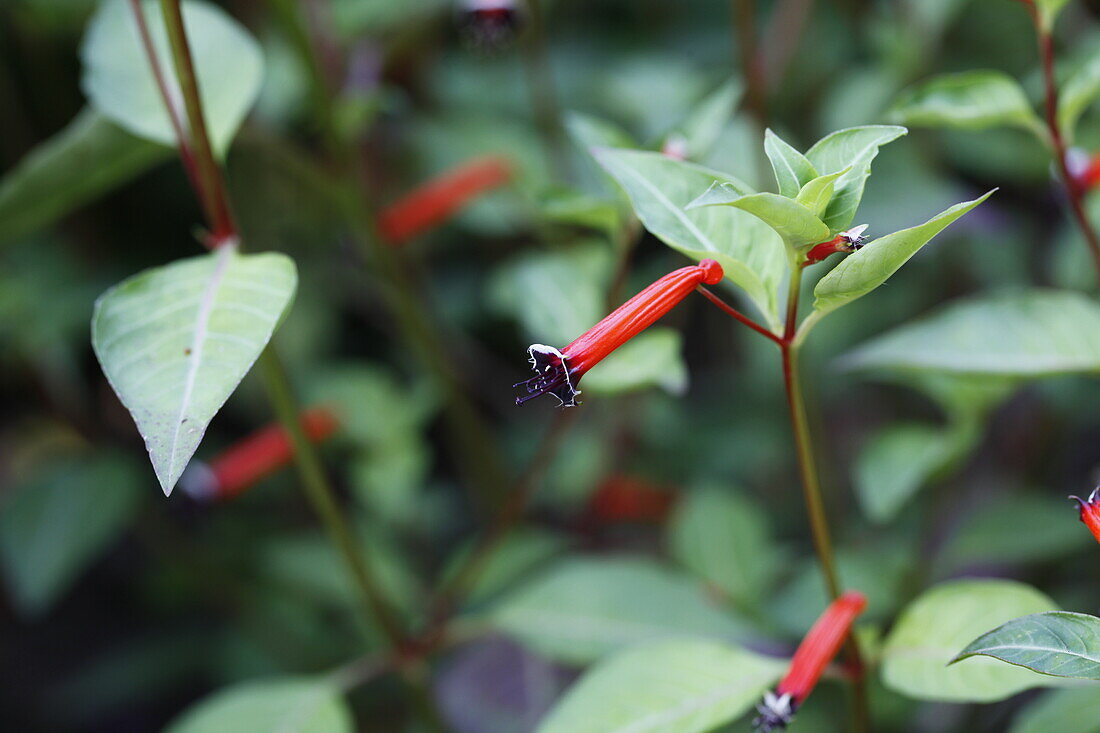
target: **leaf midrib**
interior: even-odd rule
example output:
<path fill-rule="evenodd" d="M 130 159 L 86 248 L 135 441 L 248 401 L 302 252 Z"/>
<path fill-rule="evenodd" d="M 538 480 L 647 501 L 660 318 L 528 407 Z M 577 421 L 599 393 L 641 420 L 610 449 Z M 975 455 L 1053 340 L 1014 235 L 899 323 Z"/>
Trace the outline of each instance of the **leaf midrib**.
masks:
<path fill-rule="evenodd" d="M 224 276 L 235 250 L 235 245 L 227 244 L 219 248 L 214 269 L 199 302 L 199 311 L 191 344 L 179 411 L 176 417 L 173 437 L 170 444 L 170 456 L 166 479 L 171 482 L 178 460 L 178 448 L 182 426 L 191 400 L 198 373 L 202 365 L 203 350 L 218 291 L 223 283 Z"/>

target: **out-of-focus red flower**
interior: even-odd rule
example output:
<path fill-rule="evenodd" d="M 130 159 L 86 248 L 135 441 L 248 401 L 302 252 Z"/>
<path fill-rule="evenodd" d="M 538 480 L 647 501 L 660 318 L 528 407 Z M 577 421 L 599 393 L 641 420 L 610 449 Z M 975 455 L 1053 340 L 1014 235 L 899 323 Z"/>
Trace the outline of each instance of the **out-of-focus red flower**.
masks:
<path fill-rule="evenodd" d="M 829 241 L 818 244 L 812 247 L 807 254 L 803 266 L 815 264 L 838 252 L 851 253 L 861 248 L 864 239 L 863 234 L 868 225 L 861 225 L 841 233 Z"/>
<path fill-rule="evenodd" d="M 1080 148 L 1072 148 L 1066 152 L 1066 169 L 1073 181 L 1081 191 L 1086 192 L 1091 190 L 1100 184 L 1100 153 L 1090 154 Z"/>
<path fill-rule="evenodd" d="M 758 707 L 759 716 L 753 721 L 758 733 L 768 733 L 774 730 L 786 728 L 793 719 L 795 713 L 816 685 L 826 667 L 836 655 L 848 634 L 854 621 L 867 605 L 866 597 L 858 592 L 850 591 L 844 593 L 830 605 L 806 635 L 796 651 L 786 675 L 780 682 L 775 691 L 766 693 L 764 701 Z"/>
<path fill-rule="evenodd" d="M 604 522 L 660 522 L 667 516 L 676 498 L 676 493 L 639 478 L 621 474 L 613 474 L 604 480 L 593 494 L 588 505 L 588 512 L 594 519 Z"/>
<path fill-rule="evenodd" d="M 512 168 L 507 159 L 499 156 L 488 156 L 472 159 L 430 180 L 383 209 L 378 218 L 379 235 L 392 244 L 400 244 L 441 224 L 473 199 L 508 182 L 512 174 Z"/>
<path fill-rule="evenodd" d="M 704 259 L 698 265 L 681 268 L 662 277 L 640 292 L 561 350 L 542 344 L 533 344 L 527 350 L 536 376 L 513 386 L 524 388 L 524 394 L 516 398 L 516 404 L 522 404 L 540 395 L 548 393 L 558 398 L 562 406 L 570 407 L 578 404 L 576 397 L 581 393 L 576 387 L 579 380 L 586 372 L 619 347 L 664 316 L 699 285 L 719 283 L 724 275 L 721 265 L 714 260 Z"/>
<path fill-rule="evenodd" d="M 194 498 L 208 500 L 226 500 L 236 497 L 262 479 L 285 467 L 293 458 L 294 450 L 289 436 L 280 424 L 272 424 L 261 429 L 239 441 L 208 463 L 193 461 L 181 479 L 180 485 L 186 493 Z M 336 416 L 327 408 L 317 407 L 303 411 L 301 418 L 302 429 L 310 441 L 319 443 L 331 436 L 339 426 Z"/>
<path fill-rule="evenodd" d="M 1098 542 L 1100 542 L 1100 486 L 1091 493 L 1087 499 L 1082 499 L 1076 496 L 1069 497 L 1077 502 L 1080 514 L 1081 521 L 1086 525 Z"/>

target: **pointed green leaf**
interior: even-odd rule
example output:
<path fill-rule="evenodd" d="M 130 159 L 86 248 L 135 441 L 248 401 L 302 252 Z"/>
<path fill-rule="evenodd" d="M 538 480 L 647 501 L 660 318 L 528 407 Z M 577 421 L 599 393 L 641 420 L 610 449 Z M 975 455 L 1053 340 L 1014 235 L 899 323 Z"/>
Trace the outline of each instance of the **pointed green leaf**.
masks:
<path fill-rule="evenodd" d="M 870 167 L 880 147 L 906 134 L 907 130 L 903 127 L 888 125 L 872 125 L 845 129 L 832 133 L 818 141 L 805 155 L 820 174 L 826 175 L 850 168 L 835 181 L 833 197 L 822 219 L 833 233 L 847 229 L 851 224 L 862 198 L 866 181 L 870 174 Z"/>
<path fill-rule="evenodd" d="M 155 471 L 165 494 L 169 494 L 197 447 L 209 423 L 257 359 L 292 300 L 298 280 L 294 263 L 284 255 L 273 253 L 242 255 L 229 243 L 207 255 L 186 259 L 133 276 L 105 292 L 96 302 L 92 323 L 92 344 L 104 372 L 121 401 L 131 413 L 146 444 Z"/>
<path fill-rule="evenodd" d="M 139 137 L 174 146 L 177 140 L 141 42 L 136 20 L 127 0 L 106 0 L 91 20 L 80 51 L 83 64 L 82 86 L 92 106 L 103 115 Z M 216 154 L 222 157 L 259 92 L 263 74 L 263 58 L 257 43 L 242 26 L 217 6 L 197 0 L 186 0 L 182 9 L 212 145 Z M 143 0 L 142 8 L 170 96 L 182 110 L 181 95 L 173 69 L 171 52 L 159 3 L 155 0 Z"/>
<path fill-rule="evenodd" d="M 1062 86 L 1059 93 L 1057 116 L 1059 127 L 1067 141 L 1072 141 L 1079 118 L 1100 94 L 1100 52 L 1097 52 L 1069 77 Z"/>
<path fill-rule="evenodd" d="M 800 249 L 828 240 L 830 232 L 827 226 L 805 207 L 790 198 L 768 192 L 745 195 L 740 195 L 735 188 L 717 181 L 705 192 L 687 206 L 688 210 L 709 206 L 731 206 L 747 212 L 759 218 L 775 230 L 791 249 Z"/>
<path fill-rule="evenodd" d="M 596 159 L 625 190 L 639 218 L 646 228 L 671 247 L 696 260 L 712 257 L 723 266 L 727 278 L 743 289 L 773 327 L 779 328 L 777 295 L 787 269 L 787 259 L 780 236 L 755 216 L 729 207 L 705 207 L 685 212 L 684 207 L 715 182 L 724 183 L 743 194 L 751 194 L 751 189 L 733 177 L 696 165 L 670 159 L 658 153 L 604 148 L 595 150 Z"/>
<path fill-rule="evenodd" d="M 65 128 L 30 152 L 0 182 L 0 242 L 33 233 L 95 198 L 129 181 L 174 154 L 172 149 L 133 136 L 116 126 L 94 110 L 86 108 Z"/>
<path fill-rule="evenodd" d="M 733 115 L 736 106 L 743 93 L 743 86 L 739 81 L 733 80 L 724 84 L 704 98 L 695 108 L 685 120 L 674 128 L 665 136 L 666 140 L 677 137 L 682 139 L 686 144 L 685 154 L 688 159 L 699 160 L 708 153 Z"/>
<path fill-rule="evenodd" d="M 350 710 L 335 684 L 321 678 L 285 677 L 236 684 L 213 693 L 189 708 L 166 728 L 165 733 L 224 733 L 228 731 L 248 731 L 252 733 L 351 733 L 355 729 Z"/>
<path fill-rule="evenodd" d="M 903 611 L 885 643 L 882 653 L 882 675 L 887 686 L 900 693 L 917 699 L 962 702 L 990 702 L 1000 700 L 1032 687 L 1050 684 L 1048 678 L 986 658 L 974 658 L 948 667 L 960 649 L 985 630 L 1023 614 L 1053 610 L 1057 607 L 1048 597 L 1027 585 L 1007 580 L 973 579 L 941 583 L 920 596 Z"/>
<path fill-rule="evenodd" d="M 1100 618 L 1080 613 L 1055 611 L 1034 614 L 1014 619 L 976 638 L 961 651 L 952 664 L 981 654 L 1042 674 L 1070 678 L 1100 680 Z"/>
<path fill-rule="evenodd" d="M 675 639 L 651 643 L 628 649 L 597 665 L 570 688 L 537 728 L 537 733 L 703 733 L 714 730 L 745 713 L 780 676 L 786 667 L 786 660 L 769 658 L 715 642 L 695 639 Z"/>
<path fill-rule="evenodd" d="M 902 124 L 980 130 L 998 126 L 1015 126 L 1045 136 L 1043 125 L 1036 115 L 1020 84 L 1004 72 L 988 70 L 974 70 L 965 72 L 936 76 L 902 93 L 890 112 L 890 116 Z"/>
<path fill-rule="evenodd" d="M 765 152 L 771 163 L 780 194 L 789 198 L 793 198 L 797 195 L 801 188 L 819 175 L 813 164 L 801 153 L 784 141 L 768 128 L 765 132 Z"/>
<path fill-rule="evenodd" d="M 1053 28 L 1055 21 L 1063 8 L 1070 0 L 1034 0 L 1039 12 L 1041 22 L 1045 31 L 1049 33 Z"/>
<path fill-rule="evenodd" d="M 914 424 L 896 424 L 879 431 L 858 454 L 854 467 L 856 492 L 865 515 L 876 523 L 885 523 L 894 518 L 904 505 L 944 464 L 949 455 L 949 447 L 943 430 L 930 425 Z"/>
<path fill-rule="evenodd" d="M 1074 372 L 1100 373 L 1100 306 L 1086 294 L 1033 288 L 1027 291 L 969 298 L 951 304 L 922 319 L 894 330 L 862 346 L 846 357 L 846 364 L 855 368 L 913 370 L 982 375 L 992 374 L 1034 377 Z"/>
<path fill-rule="evenodd" d="M 132 464 L 109 452 L 98 451 L 90 454 L 62 458 L 40 467 L 11 487 L 0 515 L 0 561 L 13 605 L 24 616 L 34 616 L 45 611 L 66 592 L 84 569 L 124 530 L 138 508 L 140 480 Z"/>
<path fill-rule="evenodd" d="M 797 193 L 795 201 L 809 210 L 815 216 L 819 218 L 825 215 L 827 208 L 833 197 L 835 189 L 835 183 L 837 179 L 848 172 L 851 168 L 847 168 L 841 171 L 817 177 L 806 183 Z"/>
<path fill-rule="evenodd" d="M 751 604 L 761 599 L 775 575 L 781 561 L 769 536 L 767 516 L 760 506 L 745 496 L 723 490 L 709 488 L 692 491 L 680 501 L 668 525 L 668 541 L 673 556 L 689 569 L 721 590 L 737 603 Z"/>
<path fill-rule="evenodd" d="M 632 148 L 637 144 L 631 135 L 622 128 L 613 123 L 591 115 L 573 111 L 566 113 L 565 124 L 566 130 L 573 142 L 585 151 L 591 152 L 593 148 Z"/>
<path fill-rule="evenodd" d="M 704 636 L 728 640 L 744 638 L 749 632 L 744 621 L 720 609 L 709 600 L 701 586 L 685 575 L 670 570 L 652 561 L 630 558 L 574 558 L 557 564 L 505 597 L 491 610 L 489 620 L 494 627 L 548 658 L 572 664 L 586 664 L 622 647 L 648 640 L 686 635 Z"/>
<path fill-rule="evenodd" d="M 887 280 L 919 250 L 946 227 L 981 203 L 994 192 L 990 191 L 977 199 L 953 206 L 921 225 L 892 233 L 867 243 L 858 251 L 848 256 L 818 282 L 815 288 L 815 309 L 825 314 L 851 302 L 879 287 Z"/>

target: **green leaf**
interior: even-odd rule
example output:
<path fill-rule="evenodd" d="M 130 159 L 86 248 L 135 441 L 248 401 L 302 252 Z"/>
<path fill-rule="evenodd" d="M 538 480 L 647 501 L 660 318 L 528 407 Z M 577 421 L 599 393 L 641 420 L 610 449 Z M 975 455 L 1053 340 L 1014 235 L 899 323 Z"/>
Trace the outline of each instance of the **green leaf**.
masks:
<path fill-rule="evenodd" d="M 111 453 L 97 452 L 91 454 L 54 460 L 13 486 L 0 513 L 0 559 L 11 598 L 18 611 L 25 616 L 34 616 L 45 611 L 67 591 L 80 574 L 129 524 L 138 506 L 140 480 L 131 464 Z"/>
<path fill-rule="evenodd" d="M 500 594 L 504 590 L 527 577 L 560 553 L 566 548 L 567 543 L 562 537 L 542 530 L 519 528 L 508 535 L 501 543 L 500 550 L 488 556 L 465 598 L 466 605 L 477 605 Z M 443 582 L 451 582 L 470 557 L 470 553 L 476 549 L 472 543 L 454 554 L 443 574 Z"/>
<path fill-rule="evenodd" d="M 1100 305 L 1084 294 L 1065 291 L 1033 289 L 1024 291 L 964 299 L 950 304 L 919 320 L 896 329 L 861 346 L 845 358 L 846 365 L 853 368 L 893 369 L 911 371 L 934 371 L 958 374 L 991 374 L 1024 377 L 1036 377 L 1066 373 L 1100 371 Z"/>
<path fill-rule="evenodd" d="M 891 116 L 902 124 L 980 130 L 998 126 L 1016 126 L 1037 134 L 1042 138 L 1046 135 L 1043 124 L 1035 114 L 1023 90 L 1017 81 L 1003 72 L 988 70 L 974 70 L 937 76 L 903 92 L 891 111 Z"/>
<path fill-rule="evenodd" d="M 766 129 L 764 146 L 766 154 L 771 164 L 780 194 L 788 198 L 794 198 L 805 185 L 820 175 L 810 161 L 801 153 L 784 141 L 770 129 Z"/>
<path fill-rule="evenodd" d="M 896 424 L 879 431 L 858 455 L 854 468 L 856 492 L 864 512 L 873 522 L 884 523 L 894 518 L 905 504 L 944 464 L 951 454 L 943 430 L 932 426 L 917 424 Z"/>
<path fill-rule="evenodd" d="M 106 0 L 90 21 L 81 50 L 83 65 L 82 86 L 92 106 L 101 114 L 138 136 L 172 146 L 177 145 L 176 137 L 141 42 L 136 21 L 127 0 Z M 245 29 L 217 6 L 195 0 L 186 0 L 182 10 L 212 146 L 219 157 L 223 156 L 237 130 L 259 93 L 263 74 L 263 59 L 258 45 Z M 182 96 L 173 71 L 172 56 L 159 4 L 156 0 L 143 0 L 142 8 L 170 96 L 182 111 Z"/>
<path fill-rule="evenodd" d="M 31 151 L 0 181 L 0 241 L 12 239 L 36 232 L 97 197 L 129 181 L 173 155 L 172 149 L 137 138 L 122 130 L 93 110 L 84 108 L 67 127 Z"/>
<path fill-rule="evenodd" d="M 619 207 L 614 202 L 572 189 L 562 188 L 545 191 L 541 196 L 538 203 L 543 217 L 549 222 L 593 229 L 607 234 L 609 238 L 613 237 L 622 225 L 622 215 Z"/>
<path fill-rule="evenodd" d="M 903 611 L 885 643 L 882 654 L 882 675 L 887 686 L 900 693 L 917 699 L 959 702 L 991 702 L 1003 699 L 1029 688 L 1049 684 L 1044 678 L 1028 671 L 1007 666 L 991 659 L 975 658 L 947 667 L 961 649 L 976 636 L 990 628 L 1023 614 L 1052 610 L 1057 607 L 1048 597 L 1027 585 L 1005 580 L 973 579 L 942 583 L 925 592 Z"/>
<path fill-rule="evenodd" d="M 861 202 L 866 181 L 870 174 L 870 167 L 880 147 L 906 134 L 907 130 L 903 127 L 886 125 L 872 125 L 849 128 L 834 132 L 818 141 L 805 155 L 822 176 L 846 170 L 835 182 L 833 196 L 822 219 L 833 233 L 848 229 Z"/>
<path fill-rule="evenodd" d="M 871 241 L 844 259 L 816 284 L 814 308 L 823 314 L 847 304 L 872 291 L 884 283 L 930 240 L 952 223 L 988 198 L 994 191 L 990 191 L 977 199 L 956 204 L 923 224 L 889 234 Z"/>
<path fill-rule="evenodd" d="M 652 387 L 659 387 L 672 394 L 684 394 L 688 385 L 688 371 L 682 356 L 682 337 L 679 331 L 671 328 L 653 327 L 632 339 L 603 360 L 586 374 L 582 383 L 582 391 L 600 395 L 622 394 Z"/>
<path fill-rule="evenodd" d="M 1076 514 L 1064 497 L 1004 491 L 998 494 L 996 501 L 976 512 L 943 549 L 944 560 L 953 568 L 1039 563 L 1064 557 L 1096 545 L 1090 534 L 1074 521 L 1066 522 L 1067 509 L 1072 520 Z M 1028 531 L 1022 533 L 1019 528 L 1027 526 Z"/>
<path fill-rule="evenodd" d="M 538 343 L 564 346 L 594 325 L 606 312 L 605 295 L 614 265 L 613 253 L 604 245 L 585 243 L 568 249 L 547 253 L 528 253 L 512 259 L 500 267 L 492 276 L 489 289 L 491 303 L 499 312 L 511 314 L 519 320 L 529 338 Z"/>
<path fill-rule="evenodd" d="M 990 657 L 1045 675 L 1083 679 L 1100 680 L 1100 618 L 1085 614 L 1058 611 L 1033 614 L 1012 620 L 975 639 L 960 652 L 951 664 L 979 655 Z"/>
<path fill-rule="evenodd" d="M 188 709 L 165 729 L 165 733 L 225 733 L 229 731 L 248 731 L 252 733 L 352 733 L 355 729 L 350 710 L 335 685 L 320 678 L 290 677 L 240 683 L 213 693 Z"/>
<path fill-rule="evenodd" d="M 790 248 L 799 249 L 828 240 L 830 235 L 829 228 L 807 208 L 794 200 L 777 194 L 767 192 L 744 195 L 735 187 L 727 183 L 715 182 L 711 187 L 686 207 L 687 211 L 700 207 L 727 205 L 743 210 L 759 218 L 775 230 Z"/>
<path fill-rule="evenodd" d="M 727 278 L 743 289 L 773 328 L 779 328 L 778 291 L 787 271 L 787 260 L 781 240 L 774 231 L 755 216 L 729 207 L 705 207 L 685 212 L 684 207 L 716 181 L 726 183 L 745 194 L 751 193 L 747 186 L 733 178 L 700 166 L 670 159 L 658 153 L 603 148 L 595 151 L 596 159 L 626 191 L 639 218 L 647 229 L 671 247 L 696 260 L 712 257 L 723 266 Z"/>
<path fill-rule="evenodd" d="M 587 152 L 593 152 L 593 148 L 632 148 L 638 145 L 632 136 L 622 128 L 610 122 L 594 116 L 572 111 L 566 114 L 565 123 L 566 130 L 576 145 Z"/>
<path fill-rule="evenodd" d="M 109 289 L 97 300 L 92 320 L 92 345 L 105 374 L 125 407 L 130 411 L 143 438 L 164 493 L 168 496 L 201 440 L 208 424 L 255 362 L 291 303 L 297 284 L 296 267 L 288 257 L 274 253 L 240 255 L 233 244 L 226 244 L 214 252 L 145 271 Z"/>
<path fill-rule="evenodd" d="M 1074 138 L 1077 123 L 1081 116 L 1100 94 L 1100 52 L 1097 52 L 1066 80 L 1059 91 L 1057 117 L 1058 123 L 1064 137 L 1071 142 Z"/>
<path fill-rule="evenodd" d="M 1058 15 L 1069 0 L 1034 0 L 1039 11 L 1040 19 L 1045 32 L 1051 32 Z"/>
<path fill-rule="evenodd" d="M 1015 719 L 1008 733 L 1050 733 L 1055 730 L 1059 733 L 1100 733 L 1100 688 L 1090 685 L 1079 689 L 1064 689 L 1047 692 L 1037 701 L 1027 706 Z"/>
<path fill-rule="evenodd" d="M 688 568 L 726 593 L 732 599 L 740 603 L 753 603 L 760 599 L 774 578 L 779 560 L 767 529 L 767 516 L 760 506 L 742 495 L 716 489 L 703 489 L 690 492 L 679 504 L 670 520 L 668 540 L 672 555 Z"/>
<path fill-rule="evenodd" d="M 494 627 L 514 637 L 537 653 L 558 661 L 575 664 L 587 664 L 614 650 L 642 641 L 673 636 L 693 635 L 732 639 L 744 638 L 748 631 L 744 622 L 721 611 L 710 603 L 700 587 L 687 578 L 651 561 L 630 558 L 600 559 L 575 558 L 558 564 L 504 598 L 490 611 L 489 620 Z"/>
<path fill-rule="evenodd" d="M 819 218 L 824 215 L 833 197 L 835 189 L 835 183 L 838 178 L 849 172 L 850 167 L 837 172 L 816 177 L 805 184 L 797 193 L 795 201 L 808 209 L 814 216 Z"/>
<path fill-rule="evenodd" d="M 739 81 L 731 80 L 708 95 L 693 109 L 689 116 L 666 135 L 666 139 L 677 137 L 683 139 L 686 144 L 686 157 L 695 160 L 702 158 L 711 150 L 724 128 L 732 117 L 737 104 L 743 93 L 743 86 Z"/>
<path fill-rule="evenodd" d="M 772 659 L 710 641 L 687 639 L 674 639 L 647 644 L 620 652 L 590 670 L 569 690 L 536 729 L 538 733 L 702 733 L 713 730 L 745 713 L 781 675 L 786 665 L 785 660 Z"/>

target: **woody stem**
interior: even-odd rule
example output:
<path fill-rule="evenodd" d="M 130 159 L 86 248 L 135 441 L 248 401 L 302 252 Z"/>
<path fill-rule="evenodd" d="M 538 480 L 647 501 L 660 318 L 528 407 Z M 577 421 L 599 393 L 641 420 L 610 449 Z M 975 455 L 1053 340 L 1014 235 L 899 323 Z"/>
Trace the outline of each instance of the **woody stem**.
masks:
<path fill-rule="evenodd" d="M 790 274 L 785 332 L 779 343 L 782 359 L 784 382 L 796 452 L 798 459 L 804 501 L 810 525 L 813 544 L 820 564 L 829 596 L 833 601 L 840 596 L 840 587 L 831 539 L 814 452 L 813 440 L 807 417 L 799 370 L 799 347 L 795 341 L 802 268 L 794 267 Z M 853 680 L 854 701 L 853 718 L 854 730 L 858 733 L 868 730 L 869 712 L 862 661 L 858 647 L 850 637 L 845 650 L 856 671 Z"/>

